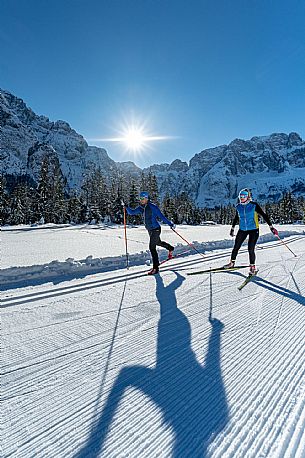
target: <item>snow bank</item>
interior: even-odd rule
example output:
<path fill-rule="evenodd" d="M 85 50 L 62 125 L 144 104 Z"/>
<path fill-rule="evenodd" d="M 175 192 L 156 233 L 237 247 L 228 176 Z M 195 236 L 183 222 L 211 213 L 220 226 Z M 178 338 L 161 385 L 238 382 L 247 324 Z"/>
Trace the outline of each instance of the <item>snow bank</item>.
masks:
<path fill-rule="evenodd" d="M 126 258 L 124 255 L 109 257 L 94 258 L 90 255 L 84 259 L 76 260 L 73 258 L 69 258 L 64 261 L 55 260 L 44 264 L 0 269 L 0 282 L 2 286 L 22 283 L 35 280 L 51 280 L 57 277 L 67 277 L 73 275 L 85 275 L 99 272 L 116 270 L 126 268 Z M 231 249 L 233 244 L 232 240 L 224 239 L 207 242 L 192 241 L 192 245 L 201 253 L 216 250 Z M 138 253 L 129 255 L 129 266 L 149 265 L 151 260 L 150 252 L 147 250 Z M 175 247 L 175 256 L 183 257 L 196 254 L 190 247 L 178 243 Z M 282 231 L 278 233 L 282 239 L 293 235 L 302 235 L 302 232 L 290 230 L 292 231 Z M 260 236 L 259 243 L 274 242 L 274 235 L 270 233 Z M 159 255 L 161 261 L 166 258 L 166 250 L 160 250 Z"/>

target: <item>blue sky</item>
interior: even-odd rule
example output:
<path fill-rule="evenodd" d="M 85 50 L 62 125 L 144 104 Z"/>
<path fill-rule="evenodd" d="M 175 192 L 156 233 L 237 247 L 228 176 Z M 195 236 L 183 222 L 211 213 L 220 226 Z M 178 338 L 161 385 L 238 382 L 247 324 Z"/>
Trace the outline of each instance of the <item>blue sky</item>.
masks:
<path fill-rule="evenodd" d="M 172 161 L 177 158 L 188 161 L 194 154 L 206 148 L 228 143 L 235 138 L 245 138 L 272 133 L 296 131 L 305 138 L 305 2 L 300 0 L 235 0 L 188 0 L 1 0 L 0 7 L 1 26 L 0 31 L 0 87 L 8 90 L 20 97 L 38 114 L 44 114 L 52 120 L 62 119 L 67 121 L 92 144 L 105 147 L 114 160 L 133 160 L 140 166 Z M 90 139 L 117 137 L 123 125 L 131 123 L 132 118 L 139 124 L 145 123 L 147 134 L 176 137 L 151 143 L 151 147 L 136 157 L 120 143 L 96 143 Z"/>

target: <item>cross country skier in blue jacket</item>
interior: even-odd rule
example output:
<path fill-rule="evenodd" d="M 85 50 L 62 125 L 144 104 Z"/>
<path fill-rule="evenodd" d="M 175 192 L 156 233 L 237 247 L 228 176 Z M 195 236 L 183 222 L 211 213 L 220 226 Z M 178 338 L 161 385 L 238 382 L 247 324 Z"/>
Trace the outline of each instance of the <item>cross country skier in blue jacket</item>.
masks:
<path fill-rule="evenodd" d="M 168 250 L 168 258 L 172 258 L 172 254 L 174 247 L 166 242 L 161 241 L 160 237 L 161 231 L 161 227 L 158 221 L 158 219 L 169 225 L 173 230 L 175 227 L 175 225 L 163 215 L 158 206 L 152 203 L 149 198 L 149 193 L 145 191 L 140 193 L 140 205 L 134 209 L 126 206 L 126 210 L 129 215 L 143 215 L 144 221 L 145 226 L 148 231 L 150 238 L 149 247 L 152 257 L 153 263 L 153 267 L 148 273 L 148 275 L 156 275 L 159 271 L 159 259 L 157 251 L 155 246 L 161 246 Z"/>
<path fill-rule="evenodd" d="M 250 266 L 250 274 L 256 274 L 255 261 L 255 248 L 259 235 L 259 226 L 258 215 L 262 216 L 265 221 L 269 226 L 271 231 L 274 235 L 278 235 L 278 231 L 273 227 L 269 218 L 259 205 L 258 203 L 252 201 L 250 191 L 247 189 L 242 189 L 239 194 L 239 202 L 236 207 L 236 213 L 232 225 L 230 234 L 233 238 L 234 234 L 234 229 L 237 223 L 239 223 L 239 229 L 237 233 L 234 246 L 229 264 L 223 266 L 226 268 L 230 268 L 234 267 L 236 258 L 239 250 L 242 244 L 249 235 L 248 246 Z"/>

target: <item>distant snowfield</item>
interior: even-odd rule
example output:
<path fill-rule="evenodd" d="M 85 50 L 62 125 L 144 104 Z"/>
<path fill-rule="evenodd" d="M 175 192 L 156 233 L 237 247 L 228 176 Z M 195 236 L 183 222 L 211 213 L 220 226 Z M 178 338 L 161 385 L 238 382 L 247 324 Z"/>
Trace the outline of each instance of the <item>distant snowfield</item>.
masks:
<path fill-rule="evenodd" d="M 55 260 L 64 261 L 69 258 L 82 259 L 91 256 L 95 258 L 125 255 L 124 231 L 123 226 L 86 225 L 73 226 L 67 225 L 46 225 L 33 227 L 27 226 L 21 226 L 3 227 L 1 233 L 2 250 L 1 259 L 1 269 L 16 266 L 23 266 L 48 263 Z M 227 240 L 233 247 L 233 239 L 229 236 L 230 226 L 221 225 L 211 226 L 192 226 L 182 225 L 175 228 L 181 235 L 189 241 L 205 242 Z M 128 250 L 129 254 L 135 254 L 148 249 L 148 234 L 143 226 L 127 228 Z M 187 244 L 166 226 L 162 226 L 162 238 L 173 244 Z M 277 225 L 278 230 L 295 234 L 305 232 L 305 225 Z M 268 226 L 264 223 L 260 228 L 260 234 L 272 236 L 271 240 L 277 240 L 271 234 Z"/>
<path fill-rule="evenodd" d="M 55 260 L 74 267 L 74 260 L 87 259 L 89 275 L 66 277 L 59 267 L 51 280 L 40 275 L 40 283 L 31 282 L 26 286 L 2 291 L 2 371 L 1 392 L 3 417 L 2 452 L 4 457 L 109 458 L 152 458 L 247 457 L 304 458 L 305 452 L 305 226 L 283 226 L 279 228 L 290 248 L 297 254 L 296 258 L 274 238 L 269 238 L 269 229 L 263 225 L 261 243 L 257 250 L 258 276 L 240 292 L 236 287 L 243 281 L 246 271 L 186 276 L 188 272 L 221 265 L 229 258 L 232 242 L 228 235 L 229 227 L 177 227 L 179 233 L 205 251 L 205 260 L 197 254 L 178 257 L 164 266 L 157 277 L 147 277 L 145 264 L 132 266 L 128 272 L 112 259 L 123 259 L 124 245 L 122 227 L 102 228 L 89 226 L 5 229 L 2 233 L 2 271 L 16 272 L 17 265 L 29 273 L 34 265 L 48 265 Z M 140 250 L 147 250 L 147 234 L 143 228 L 128 229 L 129 249 L 135 263 L 142 261 Z M 175 243 L 184 243 L 165 227 L 162 238 Z M 237 259 L 242 264 L 249 262 L 245 246 Z M 110 257 L 108 272 L 102 272 L 104 258 Z M 98 257 L 101 264 L 92 262 Z"/>
<path fill-rule="evenodd" d="M 8 227 L 3 230 L 3 262 L 0 271 L 0 285 L 23 286 L 34 282 L 56 279 L 63 276 L 77 276 L 124 268 L 126 264 L 125 244 L 123 232 L 123 227 L 98 225 L 92 226 L 45 225 L 32 228 L 27 226 L 13 227 Z M 206 253 L 212 250 L 232 248 L 234 241 L 228 234 L 230 230 L 230 226 L 179 226 L 175 234 L 166 226 L 161 237 L 175 246 L 175 255 L 181 257 L 188 256 L 193 251 L 184 240 L 188 240 L 200 253 Z M 127 229 L 129 265 L 133 266 L 151 263 L 151 256 L 148 250 L 148 233 L 143 227 L 132 227 Z M 288 226 L 278 226 L 281 238 L 293 235 L 297 236 L 304 233 L 305 225 Z M 259 244 L 268 241 L 273 242 L 278 241 L 265 224 L 261 229 Z M 165 259 L 167 255 L 166 250 L 160 249 L 160 260 Z"/>
<path fill-rule="evenodd" d="M 95 257 L 105 257 L 125 255 L 124 226 L 85 225 L 73 226 L 59 225 L 46 225 L 34 227 L 24 226 L 3 227 L 2 232 L 2 244 L 3 248 L 1 268 L 47 263 L 53 260 L 63 261 L 69 258 L 81 259 L 91 255 Z M 190 241 L 197 240 L 201 242 L 213 240 L 230 239 L 229 232 L 229 226 L 178 226 L 177 230 L 185 237 L 189 237 Z M 133 254 L 148 250 L 148 235 L 144 226 L 127 228 L 128 246 L 128 253 Z M 162 226 L 162 237 L 170 243 L 185 243 L 174 234 L 168 226 Z M 262 233 L 270 232 L 268 227 L 262 226 Z"/>

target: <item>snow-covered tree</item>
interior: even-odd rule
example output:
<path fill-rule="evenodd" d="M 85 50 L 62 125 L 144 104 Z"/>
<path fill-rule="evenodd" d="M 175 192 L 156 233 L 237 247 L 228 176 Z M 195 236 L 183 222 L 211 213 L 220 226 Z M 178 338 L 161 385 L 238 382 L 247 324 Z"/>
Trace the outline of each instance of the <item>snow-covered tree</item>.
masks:
<path fill-rule="evenodd" d="M 178 211 L 177 211 L 175 198 L 171 197 L 167 192 L 164 199 L 163 200 L 162 209 L 165 216 L 176 224 L 178 223 Z"/>
<path fill-rule="evenodd" d="M 51 177 L 51 170 L 49 158 L 46 154 L 42 160 L 40 172 L 37 189 L 37 198 L 35 199 L 34 206 L 35 219 L 39 220 L 43 217 L 45 222 L 53 222 L 53 218 L 54 214 L 52 204 L 53 206 L 53 183 Z"/>
<path fill-rule="evenodd" d="M 129 186 L 129 197 L 128 202 L 130 207 L 133 208 L 137 207 L 139 204 L 139 191 L 138 186 L 134 178 L 133 180 L 133 177 L 130 181 Z M 132 224 L 141 224 L 142 220 L 142 217 L 138 215 L 128 215 L 128 222 Z"/>
<path fill-rule="evenodd" d="M 146 179 L 146 183 L 147 189 L 144 189 L 149 192 L 150 198 L 151 201 L 157 205 L 160 205 L 159 200 L 159 193 L 158 188 L 157 179 L 155 175 L 154 176 L 150 170 L 149 172 Z"/>
<path fill-rule="evenodd" d="M 60 223 L 67 222 L 69 219 L 67 212 L 67 205 L 65 197 L 65 182 L 58 160 L 53 165 L 53 171 L 51 180 L 52 194 L 52 222 L 56 223 Z"/>
<path fill-rule="evenodd" d="M 0 225 L 4 225 L 8 222 L 8 218 L 10 214 L 10 201 L 9 196 L 6 189 L 6 180 L 4 176 L 0 176 Z"/>

